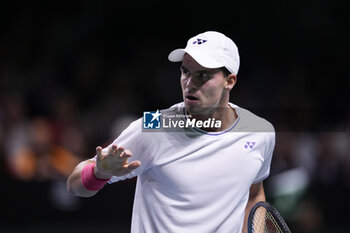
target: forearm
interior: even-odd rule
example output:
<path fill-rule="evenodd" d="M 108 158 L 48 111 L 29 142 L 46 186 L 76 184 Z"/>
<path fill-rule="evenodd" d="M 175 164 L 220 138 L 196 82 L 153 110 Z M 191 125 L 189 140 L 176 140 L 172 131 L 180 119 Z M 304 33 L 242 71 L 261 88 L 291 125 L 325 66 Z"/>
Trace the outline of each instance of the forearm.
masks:
<path fill-rule="evenodd" d="M 250 211 L 254 205 L 258 202 L 262 201 L 266 201 L 266 198 L 262 182 L 258 183 L 251 186 L 250 191 L 248 202 L 245 211 L 244 223 L 243 228 L 243 233 L 247 233 L 248 219 L 248 218 Z"/>
<path fill-rule="evenodd" d="M 77 196 L 84 197 L 90 197 L 95 195 L 98 191 L 93 191 L 86 189 L 83 185 L 81 181 L 81 174 L 83 169 L 86 165 L 90 163 L 94 163 L 94 160 L 90 160 L 92 159 L 81 162 L 78 166 L 77 164 L 77 166 L 67 180 L 67 191 L 72 194 Z"/>

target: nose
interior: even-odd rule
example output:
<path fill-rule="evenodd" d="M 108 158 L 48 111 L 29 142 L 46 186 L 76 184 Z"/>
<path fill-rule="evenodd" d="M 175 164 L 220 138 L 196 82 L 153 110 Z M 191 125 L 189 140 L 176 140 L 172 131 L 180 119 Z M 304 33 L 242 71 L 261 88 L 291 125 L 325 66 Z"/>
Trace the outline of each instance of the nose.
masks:
<path fill-rule="evenodd" d="M 189 76 L 185 83 L 186 88 L 190 91 L 188 92 L 192 92 L 196 90 L 197 90 L 197 85 L 192 75 L 190 76 Z"/>

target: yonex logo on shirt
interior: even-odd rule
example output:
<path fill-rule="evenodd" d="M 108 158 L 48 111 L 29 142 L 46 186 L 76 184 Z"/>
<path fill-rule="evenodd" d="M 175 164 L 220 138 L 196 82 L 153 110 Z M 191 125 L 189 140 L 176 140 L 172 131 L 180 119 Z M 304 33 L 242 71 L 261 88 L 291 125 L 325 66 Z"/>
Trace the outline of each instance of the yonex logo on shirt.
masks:
<path fill-rule="evenodd" d="M 256 143 L 257 142 L 245 142 L 247 143 L 243 146 L 247 149 L 249 148 L 252 149 L 253 148 Z"/>

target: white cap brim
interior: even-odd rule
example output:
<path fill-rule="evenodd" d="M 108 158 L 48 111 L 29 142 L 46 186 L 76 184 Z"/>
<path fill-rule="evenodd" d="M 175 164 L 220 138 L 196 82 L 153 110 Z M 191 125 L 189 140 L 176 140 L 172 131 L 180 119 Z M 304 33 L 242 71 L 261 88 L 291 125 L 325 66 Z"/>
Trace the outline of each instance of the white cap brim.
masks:
<path fill-rule="evenodd" d="M 178 62 L 182 61 L 185 53 L 186 53 L 185 49 L 176 49 L 174 50 L 170 53 L 168 57 L 169 61 L 174 62 Z"/>
<path fill-rule="evenodd" d="M 168 57 L 169 61 L 174 62 L 178 62 L 182 61 L 184 56 L 186 53 L 190 55 L 194 60 L 202 66 L 208 68 L 217 68 L 222 67 L 225 65 L 219 63 L 213 59 L 212 59 L 206 54 L 202 54 L 204 53 L 199 50 L 193 49 L 186 48 L 188 49 L 178 49 L 174 50 L 170 53 Z"/>

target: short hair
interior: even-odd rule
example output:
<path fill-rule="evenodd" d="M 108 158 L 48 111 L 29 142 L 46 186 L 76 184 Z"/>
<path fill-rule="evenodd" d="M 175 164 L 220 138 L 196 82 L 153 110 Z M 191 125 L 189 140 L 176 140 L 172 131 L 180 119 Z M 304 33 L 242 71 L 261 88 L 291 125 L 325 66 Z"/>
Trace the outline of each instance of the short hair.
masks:
<path fill-rule="evenodd" d="M 223 73 L 226 78 L 228 76 L 233 73 L 231 72 L 225 67 L 220 67 L 220 69 Z"/>

